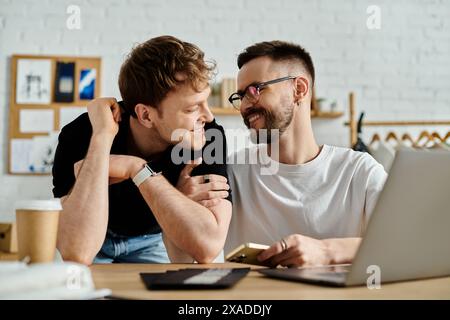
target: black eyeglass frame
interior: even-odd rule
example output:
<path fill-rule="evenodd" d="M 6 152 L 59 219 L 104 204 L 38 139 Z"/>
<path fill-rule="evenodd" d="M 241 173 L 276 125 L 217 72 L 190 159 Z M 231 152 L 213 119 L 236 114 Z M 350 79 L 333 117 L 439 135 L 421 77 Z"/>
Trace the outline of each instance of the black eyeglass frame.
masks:
<path fill-rule="evenodd" d="M 233 103 L 233 101 L 238 100 L 242 101 L 247 94 L 246 95 L 248 88 L 253 87 L 257 90 L 258 94 L 260 93 L 261 89 L 262 89 L 271 84 L 274 84 L 280 82 L 295 79 L 299 76 L 287 76 L 285 77 L 279 78 L 271 80 L 264 82 L 254 84 L 254 83 L 249 85 L 242 91 L 238 91 L 230 95 L 231 96 L 227 99 L 232 105 L 234 108 L 239 109 L 239 107 L 236 107 Z"/>

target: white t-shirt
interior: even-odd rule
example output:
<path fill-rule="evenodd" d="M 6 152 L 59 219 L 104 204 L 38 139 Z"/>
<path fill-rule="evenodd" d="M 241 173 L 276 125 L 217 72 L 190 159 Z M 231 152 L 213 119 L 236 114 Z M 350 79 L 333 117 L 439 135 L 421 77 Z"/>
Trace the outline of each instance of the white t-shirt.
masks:
<path fill-rule="evenodd" d="M 225 254 L 239 245 L 248 242 L 270 245 L 291 234 L 300 234 L 318 239 L 352 237 L 362 236 L 379 194 L 387 177 L 382 165 L 375 161 L 371 155 L 346 148 L 323 145 L 318 156 L 310 162 L 300 165 L 288 165 L 276 162 L 267 155 L 267 145 L 257 145 L 234 154 L 231 159 L 242 159 L 244 152 L 247 158 L 254 159 L 260 157 L 258 163 L 250 164 L 228 164 L 229 181 L 233 196 L 233 214 L 225 247 Z M 263 164 L 278 165 L 278 173 L 270 175 L 263 175 L 261 170 L 264 166 Z"/>

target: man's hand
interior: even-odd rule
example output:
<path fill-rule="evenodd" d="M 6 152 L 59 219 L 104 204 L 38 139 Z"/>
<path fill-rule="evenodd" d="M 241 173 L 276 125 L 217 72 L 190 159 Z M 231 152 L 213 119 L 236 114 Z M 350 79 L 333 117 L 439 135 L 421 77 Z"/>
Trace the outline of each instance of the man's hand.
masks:
<path fill-rule="evenodd" d="M 209 182 L 204 183 L 205 176 L 191 176 L 192 170 L 202 162 L 201 158 L 190 162 L 191 163 L 186 164 L 180 174 L 176 188 L 185 195 L 192 200 L 195 201 L 208 208 L 212 207 L 218 204 L 220 200 L 228 197 L 228 191 L 230 188 L 225 177 L 213 174 L 208 174 Z"/>
<path fill-rule="evenodd" d="M 143 167 L 146 161 L 138 157 L 126 155 L 110 155 L 109 168 L 109 184 L 119 183 L 123 181 L 134 177 Z M 79 161 L 74 164 L 74 170 L 75 176 L 77 178 L 82 166 L 84 159 Z"/>
<path fill-rule="evenodd" d="M 289 267 L 302 266 L 315 266 L 328 265 L 332 263 L 331 253 L 330 252 L 326 240 L 319 240 L 297 234 L 293 234 L 276 243 L 261 253 L 258 257 L 258 261 L 266 261 L 269 265 L 274 267 L 280 265 Z"/>
<path fill-rule="evenodd" d="M 106 134 L 109 136 L 115 137 L 118 132 L 119 127 L 117 123 L 121 121 L 121 113 L 120 108 L 115 98 L 98 98 L 89 102 L 87 106 L 89 118 L 92 126 L 93 131 L 93 135 L 102 134 Z"/>

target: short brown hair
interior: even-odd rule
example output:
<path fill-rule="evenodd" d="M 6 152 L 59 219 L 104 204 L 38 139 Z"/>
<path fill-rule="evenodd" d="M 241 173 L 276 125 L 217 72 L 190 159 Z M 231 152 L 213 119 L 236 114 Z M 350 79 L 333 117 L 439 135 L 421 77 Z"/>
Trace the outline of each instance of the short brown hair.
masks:
<path fill-rule="evenodd" d="M 269 57 L 274 61 L 297 61 L 301 63 L 311 77 L 313 86 L 315 79 L 315 72 L 312 59 L 309 53 L 302 47 L 292 43 L 281 41 L 271 41 L 269 42 L 260 42 L 246 48 L 243 52 L 239 54 L 237 62 L 239 69 L 248 62 L 256 58 L 265 56 Z"/>
<path fill-rule="evenodd" d="M 136 117 L 134 109 L 136 105 L 140 103 L 154 107 L 157 107 L 170 91 L 180 84 L 185 83 L 191 84 L 194 89 L 199 91 L 207 84 L 210 79 L 215 66 L 215 62 L 206 62 L 204 59 L 204 53 L 196 46 L 190 43 L 182 41 L 172 36 L 160 36 L 149 40 L 135 47 L 129 55 L 121 68 L 118 82 L 121 95 L 127 112 Z M 176 79 L 180 74 L 184 76 L 184 80 Z"/>

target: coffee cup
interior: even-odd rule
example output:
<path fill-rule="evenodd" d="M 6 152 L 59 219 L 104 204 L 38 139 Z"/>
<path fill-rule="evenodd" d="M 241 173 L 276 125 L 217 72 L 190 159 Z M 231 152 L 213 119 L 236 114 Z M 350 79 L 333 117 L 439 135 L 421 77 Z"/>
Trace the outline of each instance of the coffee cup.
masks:
<path fill-rule="evenodd" d="M 41 263 L 52 262 L 55 257 L 58 226 L 59 215 L 62 209 L 59 199 L 52 200 L 32 200 L 20 201 L 16 203 L 16 216 L 18 244 L 18 252 L 19 260 L 26 260 L 30 263 Z"/>

